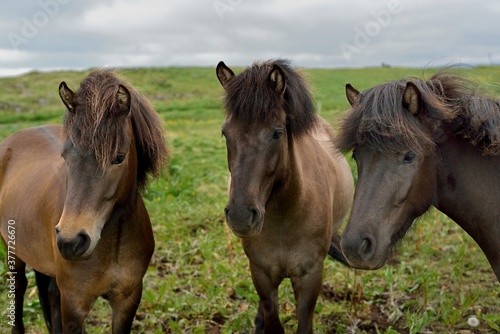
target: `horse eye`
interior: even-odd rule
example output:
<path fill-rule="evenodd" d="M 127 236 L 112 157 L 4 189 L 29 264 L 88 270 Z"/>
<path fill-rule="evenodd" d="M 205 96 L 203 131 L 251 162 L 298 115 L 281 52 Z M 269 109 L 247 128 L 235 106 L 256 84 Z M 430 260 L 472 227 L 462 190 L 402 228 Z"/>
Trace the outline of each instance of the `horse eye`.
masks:
<path fill-rule="evenodd" d="M 112 165 L 118 165 L 122 163 L 125 159 L 125 154 L 118 154 L 111 162 Z"/>
<path fill-rule="evenodd" d="M 407 152 L 404 157 L 403 159 L 403 163 L 412 163 L 414 160 L 416 156 L 417 155 L 413 152 Z"/>
<path fill-rule="evenodd" d="M 273 135 L 273 139 L 280 139 L 283 133 L 283 130 L 279 129 L 280 130 L 276 130 Z"/>

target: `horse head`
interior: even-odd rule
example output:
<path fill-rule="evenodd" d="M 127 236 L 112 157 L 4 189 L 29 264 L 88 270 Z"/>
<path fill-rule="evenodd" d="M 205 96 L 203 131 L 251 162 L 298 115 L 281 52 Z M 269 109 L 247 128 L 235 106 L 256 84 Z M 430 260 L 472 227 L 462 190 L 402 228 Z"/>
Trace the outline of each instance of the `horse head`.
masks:
<path fill-rule="evenodd" d="M 358 166 L 358 179 L 350 218 L 342 234 L 342 249 L 349 263 L 354 267 L 364 269 L 377 269 L 384 265 L 389 255 L 391 247 L 402 238 L 415 219 L 426 211 L 432 203 L 436 186 L 436 155 L 433 146 L 421 142 L 429 138 L 412 138 L 418 136 L 428 136 L 427 126 L 421 124 L 424 112 L 419 88 L 410 81 L 405 85 L 400 82 L 385 85 L 362 94 L 348 84 L 346 88 L 346 95 L 353 109 L 345 119 L 340 136 L 340 147 L 353 149 L 353 156 Z"/>
<path fill-rule="evenodd" d="M 231 69 L 222 62 L 217 66 L 217 75 L 227 94 L 235 97 L 238 101 L 227 102 L 227 116 L 222 128 L 222 134 L 226 140 L 228 165 L 231 176 L 229 190 L 229 200 L 225 210 L 225 214 L 228 224 L 236 235 L 240 237 L 250 237 L 259 234 L 263 228 L 266 205 L 276 180 L 282 177 L 285 168 L 283 156 L 288 143 L 287 138 L 286 117 L 283 104 L 283 96 L 286 88 L 285 75 L 281 67 L 277 65 L 261 70 L 267 71 L 259 78 L 264 81 L 259 83 L 260 88 L 257 92 L 248 85 L 256 85 L 254 80 L 238 80 Z"/>
<path fill-rule="evenodd" d="M 56 242 L 61 255 L 68 260 L 84 260 L 92 255 L 101 236 L 101 232 L 117 204 L 124 207 L 136 190 L 137 157 L 130 112 L 131 104 L 131 96 L 129 91 L 124 85 L 116 85 L 114 91 L 103 100 L 90 101 L 85 91 L 74 93 L 63 81 L 59 89 L 60 97 L 68 109 L 65 128 L 68 135 L 63 145 L 62 154 L 67 169 L 66 190 L 66 197 L 62 214 L 56 228 Z M 96 107 L 101 108 L 101 114 L 93 119 L 88 114 L 98 114 Z"/>

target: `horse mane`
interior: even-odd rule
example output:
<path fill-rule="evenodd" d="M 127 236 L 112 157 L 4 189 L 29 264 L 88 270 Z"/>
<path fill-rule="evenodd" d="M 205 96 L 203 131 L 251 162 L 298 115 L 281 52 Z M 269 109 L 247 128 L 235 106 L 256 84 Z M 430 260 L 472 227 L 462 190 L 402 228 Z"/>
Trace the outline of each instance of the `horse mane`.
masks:
<path fill-rule="evenodd" d="M 166 145 L 162 121 L 148 100 L 133 87 L 121 79 L 113 72 L 109 70 L 95 70 L 84 79 L 75 95 L 75 101 L 76 107 L 74 111 L 67 111 L 64 120 L 64 135 L 72 141 L 74 145 L 94 154 L 99 164 L 103 167 L 109 164 L 112 159 L 118 154 L 118 149 L 125 139 L 123 138 L 124 114 L 117 112 L 117 93 L 120 85 L 126 87 L 130 94 L 130 111 L 137 152 L 137 181 L 139 189 L 143 189 L 147 182 L 148 175 L 159 176 L 162 169 L 169 155 L 169 151 Z"/>
<path fill-rule="evenodd" d="M 453 130 L 455 134 L 469 140 L 472 144 L 481 149 L 483 154 L 488 155 L 500 155 L 500 100 L 489 96 L 480 94 L 478 85 L 471 81 L 463 77 L 442 72 L 432 77 L 431 82 L 433 78 L 438 81 L 443 89 L 446 100 L 454 111 L 454 117 L 451 124 Z"/>
<path fill-rule="evenodd" d="M 442 136 L 444 128 L 449 129 L 453 134 L 467 139 L 482 150 L 483 154 L 495 155 L 500 153 L 500 105 L 498 100 L 479 94 L 476 84 L 462 76 L 454 74 L 444 70 L 435 74 L 427 81 L 415 78 L 409 78 L 385 83 L 374 87 L 360 94 L 358 101 L 344 119 L 337 140 L 337 147 L 344 152 L 349 151 L 360 145 L 368 145 L 379 151 L 390 153 L 395 153 L 410 150 L 421 156 L 433 148 Z M 403 105 L 403 94 L 406 84 L 410 81 L 419 89 L 421 107 L 417 115 L 412 115 Z"/>
<path fill-rule="evenodd" d="M 316 120 L 316 114 L 312 97 L 305 79 L 295 70 L 291 66 L 289 60 L 279 59 L 256 63 L 231 79 L 226 86 L 225 107 L 226 113 L 243 123 L 249 125 L 267 123 L 276 117 L 275 113 L 282 105 L 287 116 L 286 125 L 288 134 L 292 136 L 299 136 L 309 131 Z M 283 71 L 285 75 L 286 88 L 283 97 L 275 91 L 269 81 L 269 75 L 274 65 L 278 65 Z"/>

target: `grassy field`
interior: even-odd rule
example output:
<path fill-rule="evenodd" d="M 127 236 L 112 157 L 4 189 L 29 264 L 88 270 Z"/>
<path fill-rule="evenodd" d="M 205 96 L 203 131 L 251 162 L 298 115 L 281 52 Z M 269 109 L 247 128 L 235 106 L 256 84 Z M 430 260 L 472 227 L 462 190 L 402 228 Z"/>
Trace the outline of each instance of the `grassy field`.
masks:
<path fill-rule="evenodd" d="M 226 227 L 223 212 L 227 196 L 227 172 L 225 144 L 219 130 L 224 118 L 221 108 L 222 89 L 217 81 L 214 68 L 152 68 L 120 70 L 122 75 L 150 99 L 164 120 L 173 157 L 161 178 L 152 182 L 144 195 L 153 223 L 157 247 L 149 269 L 145 277 L 143 298 L 134 325 L 134 333 L 248 333 L 252 331 L 258 298 L 253 288 L 245 255 L 237 239 Z M 347 268 L 329 259 L 325 260 L 324 281 L 315 316 L 316 333 L 488 333 L 500 331 L 500 286 L 485 257 L 472 239 L 455 224 L 436 210 L 432 210 L 417 222 L 396 250 L 390 264 L 377 271 L 360 271 Z M 42 124 L 60 123 L 64 109 L 57 93 L 57 87 L 63 79 L 75 90 L 88 72 L 58 72 L 54 73 L 32 73 L 18 77 L 0 79 L 0 140 L 19 129 Z M 345 70 L 303 70 L 313 88 L 315 101 L 321 115 L 335 127 L 348 106 L 344 93 L 345 83 L 350 82 L 361 91 L 384 81 L 411 76 L 430 76 L 434 69 L 370 68 Z M 46 332 L 32 273 L 25 303 L 25 322 L 29 334 Z M 500 67 L 479 67 L 459 70 L 478 82 L 496 96 L 500 95 Z M 280 313 L 287 332 L 292 332 L 296 327 L 294 300 L 290 282 L 285 281 L 280 290 Z M 110 310 L 105 300 L 98 300 L 87 321 L 88 333 L 108 333 L 110 329 Z M 0 333 L 8 329 L 5 313 L 7 302 L 6 283 L 5 250 L 0 247 L 0 313 Z M 470 327 L 466 322 L 472 315 L 479 319 L 478 327 Z M 354 176 L 356 171 L 354 162 L 348 154 Z"/>

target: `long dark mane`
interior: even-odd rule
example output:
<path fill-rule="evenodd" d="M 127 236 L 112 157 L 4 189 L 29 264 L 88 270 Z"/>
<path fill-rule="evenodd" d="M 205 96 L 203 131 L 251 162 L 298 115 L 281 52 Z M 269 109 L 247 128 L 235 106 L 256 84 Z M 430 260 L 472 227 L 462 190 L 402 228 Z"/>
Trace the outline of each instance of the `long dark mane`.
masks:
<path fill-rule="evenodd" d="M 76 93 L 75 102 L 77 106 L 73 112 L 68 111 L 65 116 L 64 123 L 64 133 L 74 144 L 94 154 L 99 164 L 103 166 L 107 165 L 116 154 L 120 143 L 124 140 L 122 136 L 125 116 L 116 112 L 117 106 L 117 93 L 120 85 L 126 87 L 130 94 L 131 115 L 138 158 L 137 182 L 140 188 L 144 188 L 149 173 L 158 177 L 169 154 L 165 139 L 162 121 L 148 100 L 133 87 L 119 78 L 114 72 L 107 70 L 95 70 L 84 79 Z"/>
<path fill-rule="evenodd" d="M 403 150 L 411 150 L 418 154 L 424 154 L 434 147 L 444 131 L 450 131 L 455 135 L 465 138 L 482 150 L 483 154 L 494 155 L 500 154 L 500 101 L 480 94 L 476 84 L 462 76 L 452 74 L 447 71 L 441 71 L 434 75 L 428 81 L 412 78 L 385 83 L 374 87 L 360 94 L 358 101 L 346 116 L 342 123 L 337 141 L 338 148 L 344 152 L 349 151 L 360 145 L 370 146 L 379 151 L 397 153 Z M 416 115 L 411 114 L 403 105 L 403 93 L 408 81 L 413 82 L 420 92 L 421 111 Z"/>
<path fill-rule="evenodd" d="M 226 112 L 245 124 L 264 124 L 276 117 L 273 113 L 282 103 L 287 116 L 287 133 L 293 136 L 299 136 L 310 130 L 316 119 L 316 114 L 311 94 L 303 77 L 291 67 L 289 61 L 281 59 L 262 63 L 255 63 L 229 81 L 226 88 L 225 107 Z M 278 65 L 285 73 L 286 89 L 283 96 L 276 92 L 269 83 L 269 75 L 274 65 Z"/>

